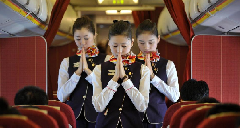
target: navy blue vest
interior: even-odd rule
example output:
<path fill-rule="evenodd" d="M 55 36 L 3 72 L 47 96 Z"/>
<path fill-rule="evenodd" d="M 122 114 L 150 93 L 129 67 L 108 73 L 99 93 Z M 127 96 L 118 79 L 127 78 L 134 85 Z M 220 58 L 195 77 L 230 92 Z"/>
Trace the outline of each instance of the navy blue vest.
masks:
<path fill-rule="evenodd" d="M 125 128 L 143 128 L 142 123 L 139 112 L 135 107 L 128 96 L 121 84 L 120 85 L 109 103 L 104 111 L 99 113 L 97 119 L 96 124 L 96 128 L 116 128 L 119 122 L 120 120 L 122 125 Z M 136 88 L 139 88 L 141 75 L 140 72 L 142 63 L 136 62 L 132 64 L 132 65 L 124 67 L 125 72 L 131 80 Z M 109 71 L 107 70 L 115 70 L 115 64 L 112 64 L 114 63 L 108 61 L 101 64 L 101 74 L 102 88 L 105 88 L 110 80 L 112 79 L 113 75 L 108 75 Z M 118 83 L 122 84 L 122 82 L 121 78 L 118 82 Z"/>
<path fill-rule="evenodd" d="M 80 116 L 83 105 L 84 105 L 85 114 L 85 118 L 90 122 L 94 122 L 96 121 L 97 113 L 92 104 L 93 87 L 92 86 L 85 78 L 87 77 L 87 74 L 84 72 L 82 72 L 80 79 L 74 90 L 71 94 L 68 101 L 67 102 L 68 105 L 71 106 L 74 112 L 75 118 L 77 118 Z M 87 59 L 88 67 L 91 70 L 93 70 L 96 65 L 100 64 L 105 61 L 104 60 L 106 56 L 105 54 L 99 53 L 100 54 L 96 57 L 90 57 L 85 59 Z M 74 67 L 74 63 L 79 62 L 80 58 L 79 56 L 75 55 L 70 57 L 69 58 L 69 66 L 68 70 L 69 78 L 72 76 L 77 69 L 79 67 Z"/>
<path fill-rule="evenodd" d="M 151 88 L 149 96 L 149 102 L 148 107 L 146 111 L 146 115 L 149 123 L 162 123 L 164 118 L 165 112 L 166 114 L 167 107 L 165 101 L 165 95 L 160 92 L 159 91 L 158 89 L 151 84 L 150 87 Z M 155 63 L 152 64 L 152 67 L 153 73 L 166 83 L 167 83 L 166 67 L 168 60 L 164 58 L 161 57 L 159 61 Z M 144 64 L 145 62 L 142 60 L 137 59 L 136 61 L 140 62 Z M 143 113 L 141 113 L 142 118 L 143 117 Z"/>

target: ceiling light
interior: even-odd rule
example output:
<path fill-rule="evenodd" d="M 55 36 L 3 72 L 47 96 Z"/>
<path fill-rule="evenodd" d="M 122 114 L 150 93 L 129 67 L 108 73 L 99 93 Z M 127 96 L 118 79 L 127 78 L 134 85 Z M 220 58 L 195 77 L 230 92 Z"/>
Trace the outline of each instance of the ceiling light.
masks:
<path fill-rule="evenodd" d="M 98 0 L 98 3 L 100 4 L 105 0 Z"/>
<path fill-rule="evenodd" d="M 133 0 L 134 3 L 138 3 L 138 0 Z"/>
<path fill-rule="evenodd" d="M 121 9 L 120 14 L 131 14 L 132 12 L 132 10 L 122 10 Z"/>
<path fill-rule="evenodd" d="M 125 10 L 140 11 L 154 11 L 155 9 L 155 7 L 153 6 L 114 6 L 102 7 L 96 6 L 98 7 L 79 7 L 77 6 L 73 8 L 77 11 L 92 11 L 92 10 L 96 11 L 100 11 L 113 10 Z"/>
<path fill-rule="evenodd" d="M 106 14 L 110 15 L 113 14 L 111 15 L 116 14 L 131 14 L 132 12 L 132 10 L 119 10 L 121 11 L 115 10 L 108 10 L 107 9 Z"/>
<path fill-rule="evenodd" d="M 117 14 L 118 13 L 117 10 L 106 10 L 106 14 Z"/>

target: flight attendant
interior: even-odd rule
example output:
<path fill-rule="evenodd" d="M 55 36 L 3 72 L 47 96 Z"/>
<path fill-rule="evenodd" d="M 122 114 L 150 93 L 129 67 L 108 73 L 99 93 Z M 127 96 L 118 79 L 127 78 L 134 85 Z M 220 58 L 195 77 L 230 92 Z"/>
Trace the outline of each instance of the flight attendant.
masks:
<path fill-rule="evenodd" d="M 97 113 L 94 108 L 92 104 L 93 87 L 92 86 L 92 71 L 95 66 L 103 62 L 105 58 L 105 54 L 100 53 L 94 42 L 95 36 L 96 38 L 94 24 L 90 18 L 84 16 L 84 17 L 76 19 L 73 26 L 73 33 L 75 42 L 79 50 L 77 51 L 76 55 L 69 57 L 63 59 L 60 66 L 58 80 L 58 86 L 57 95 L 58 99 L 62 102 L 66 102 L 70 106 L 71 106 L 73 110 L 75 115 L 77 128 L 94 128 L 97 115 Z"/>
<path fill-rule="evenodd" d="M 147 66 L 135 61 L 137 56 L 131 52 L 131 48 L 133 45 L 131 30 L 131 23 L 124 21 L 114 21 L 114 24 L 111 25 L 109 32 L 109 44 L 111 51 L 113 55 L 109 61 L 105 62 L 100 65 L 97 65 L 93 71 L 93 97 L 92 101 L 95 108 L 99 113 L 96 122 L 96 128 L 114 128 L 118 127 L 131 128 L 141 128 L 143 127 L 139 112 L 144 112 L 148 105 L 149 98 L 150 76 L 150 72 Z"/>
<path fill-rule="evenodd" d="M 138 27 L 136 31 L 136 35 L 139 49 L 140 49 L 140 53 L 137 56 L 137 61 L 142 63 L 149 67 L 150 71 L 150 78 L 151 82 L 148 107 L 146 111 L 143 116 L 144 116 L 143 124 L 145 128 L 160 128 L 162 125 L 165 113 L 166 113 L 167 107 L 165 101 L 165 96 L 173 102 L 176 102 L 179 98 L 180 94 L 179 90 L 179 86 L 176 68 L 173 62 L 162 57 L 160 57 L 160 53 L 158 53 L 157 46 L 160 40 L 160 36 L 158 34 L 157 28 L 155 23 L 154 23 L 148 19 L 142 22 Z"/>

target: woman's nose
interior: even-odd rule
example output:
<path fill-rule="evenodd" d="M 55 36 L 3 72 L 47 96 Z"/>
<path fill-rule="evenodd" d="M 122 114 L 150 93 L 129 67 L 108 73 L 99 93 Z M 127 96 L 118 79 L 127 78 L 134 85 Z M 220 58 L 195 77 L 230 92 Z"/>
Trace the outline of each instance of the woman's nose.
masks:
<path fill-rule="evenodd" d="M 86 46 L 84 45 L 86 44 L 84 40 L 82 40 L 81 43 L 82 46 Z"/>
<path fill-rule="evenodd" d="M 118 54 L 119 52 L 122 53 L 122 49 L 123 48 L 119 47 L 117 49 Z"/>
<path fill-rule="evenodd" d="M 149 49 L 149 45 L 146 43 L 144 46 L 144 50 L 148 51 L 147 50 Z"/>

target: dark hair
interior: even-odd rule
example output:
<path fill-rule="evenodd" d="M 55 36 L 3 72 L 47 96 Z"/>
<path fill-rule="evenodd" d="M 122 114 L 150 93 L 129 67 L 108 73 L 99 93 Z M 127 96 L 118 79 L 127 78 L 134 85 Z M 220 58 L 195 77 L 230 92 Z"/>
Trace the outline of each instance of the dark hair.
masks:
<path fill-rule="evenodd" d="M 4 113 L 4 111 L 7 111 L 9 107 L 7 100 L 5 98 L 1 97 L 0 100 L 0 114 Z"/>
<path fill-rule="evenodd" d="M 240 126 L 240 117 L 238 117 L 236 121 L 235 128 L 239 128 Z"/>
<path fill-rule="evenodd" d="M 204 81 L 197 81 L 194 79 L 189 79 L 189 80 L 183 83 L 183 85 L 180 90 L 181 99 L 185 101 L 196 101 L 209 96 L 209 91 L 208 84 Z"/>
<path fill-rule="evenodd" d="M 214 106 L 210 109 L 209 110 L 206 115 L 206 117 L 209 117 L 211 115 L 220 113 L 225 112 L 240 112 L 240 106 L 236 104 L 226 103 L 224 104 L 218 104 Z"/>
<path fill-rule="evenodd" d="M 25 86 L 25 87 L 19 90 L 15 96 L 15 97 L 14 101 L 15 105 L 48 105 L 48 98 L 44 90 L 40 89 L 39 87 L 33 86 Z"/>
<path fill-rule="evenodd" d="M 20 116 L 20 113 L 18 112 L 19 111 L 14 108 L 10 107 L 7 101 L 7 100 L 2 97 L 0 97 L 0 115 L 5 114 L 19 114 Z"/>
<path fill-rule="evenodd" d="M 214 98 L 205 97 L 201 99 L 196 102 L 197 104 L 200 103 L 221 103 L 219 101 Z"/>
<path fill-rule="evenodd" d="M 121 20 L 119 21 L 114 20 L 113 22 L 114 22 L 110 27 L 108 37 L 110 40 L 111 36 L 121 35 L 124 35 L 131 39 L 132 37 L 132 33 L 131 26 L 130 22 Z"/>
<path fill-rule="evenodd" d="M 77 30 L 79 30 L 83 28 L 87 28 L 89 31 L 93 33 L 94 36 L 95 34 L 95 27 L 92 20 L 88 17 L 86 16 L 84 16 L 80 18 L 77 18 L 73 25 L 72 32 L 73 36 L 75 34 L 73 33 Z"/>
<path fill-rule="evenodd" d="M 149 32 L 156 36 L 157 38 L 158 36 L 158 32 L 157 28 L 156 23 L 154 23 L 149 19 L 144 20 L 142 23 L 140 23 L 136 30 L 136 37 L 139 37 L 137 36 L 145 32 Z"/>

